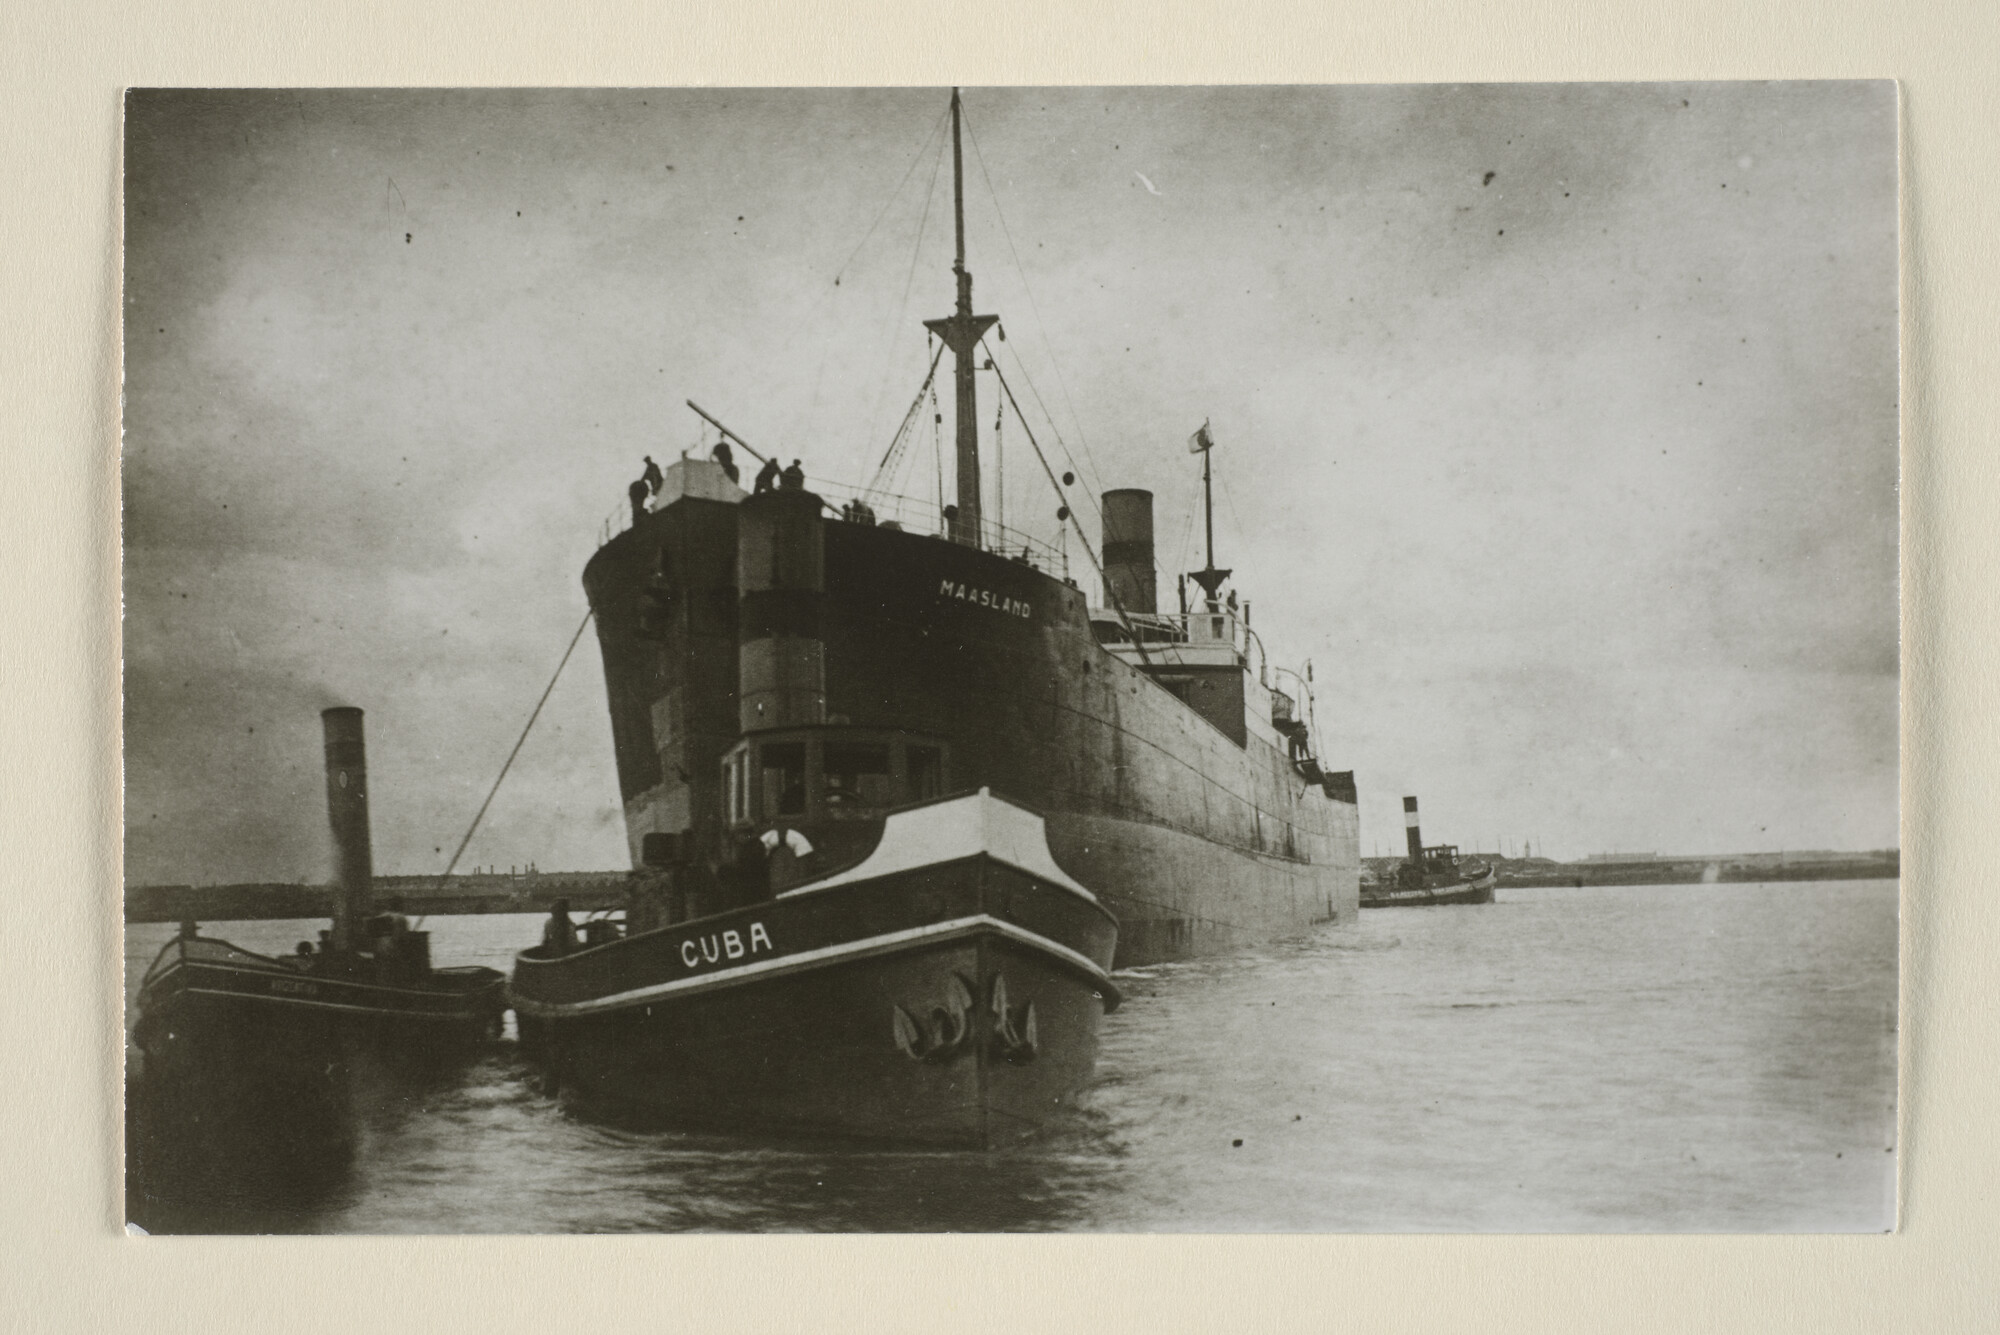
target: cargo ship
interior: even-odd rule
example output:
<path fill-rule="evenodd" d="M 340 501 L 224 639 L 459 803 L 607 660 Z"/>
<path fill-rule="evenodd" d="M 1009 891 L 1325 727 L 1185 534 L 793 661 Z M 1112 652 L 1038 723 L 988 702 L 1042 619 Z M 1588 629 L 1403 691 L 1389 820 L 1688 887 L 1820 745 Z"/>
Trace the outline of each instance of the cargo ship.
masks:
<path fill-rule="evenodd" d="M 1224 569 L 1215 566 L 1211 504 L 1207 566 L 1189 573 L 1201 596 L 1160 609 L 1148 491 L 1104 492 L 1100 558 L 1072 511 L 1092 502 L 1069 494 L 1021 418 L 1096 586 L 1088 595 L 1059 549 L 990 522 L 982 504 L 975 370 L 997 370 L 965 260 L 958 93 L 950 105 L 957 232 L 954 313 L 924 322 L 954 359 L 956 503 L 934 510 L 869 489 L 838 496 L 770 460 L 747 494 L 728 450 L 674 461 L 650 492 L 634 492 L 631 525 L 602 544 L 582 574 L 601 652 L 635 890 L 619 939 L 574 952 L 543 946 L 518 958 L 511 993 L 525 1043 L 575 1088 L 688 1119 L 776 1124 L 939 1141 L 989 1143 L 1032 1129 L 1088 1079 L 1113 968 L 1229 952 L 1356 915 L 1359 831 L 1352 774 L 1326 771 L 1317 757 L 1308 685 L 1282 691 Z M 1194 437 L 1208 497 L 1213 442 L 1205 425 Z M 705 411 L 727 446 L 763 455 Z"/>
<path fill-rule="evenodd" d="M 1359 903 L 1362 908 L 1471 904 L 1493 904 L 1498 871 L 1488 863 L 1462 861 L 1457 845 L 1423 845 L 1417 798 L 1405 795 L 1404 804 L 1408 857 L 1381 880 L 1362 888 Z"/>

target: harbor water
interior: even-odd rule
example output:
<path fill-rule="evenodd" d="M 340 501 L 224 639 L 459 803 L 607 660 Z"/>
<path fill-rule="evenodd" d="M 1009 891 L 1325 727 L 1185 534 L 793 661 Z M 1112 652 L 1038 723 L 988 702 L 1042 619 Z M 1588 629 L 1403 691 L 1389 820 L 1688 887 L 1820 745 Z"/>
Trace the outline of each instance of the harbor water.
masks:
<path fill-rule="evenodd" d="M 1355 923 L 1239 955 L 1121 973 L 1126 1004 L 1105 1020 L 1097 1078 L 1074 1117 L 1028 1146 L 989 1153 L 884 1148 L 599 1125 L 572 1117 L 506 1042 L 460 1069 L 426 1078 L 381 1078 L 358 1093 L 353 1154 L 312 1170 L 251 1160 L 168 1186 L 128 1176 L 127 1215 L 148 1232 L 533 1233 L 587 1231 L 1816 1231 L 1883 1230 L 1894 1226 L 1897 886 L 1892 880 L 1597 888 L 1505 888 L 1493 906 L 1369 910 Z M 508 968 L 513 951 L 540 938 L 539 916 L 433 917 L 434 961 Z M 284 954 L 323 923 L 216 923 L 206 930 L 250 948 Z M 140 977 L 174 927 L 128 926 L 125 960 L 128 1033 Z"/>

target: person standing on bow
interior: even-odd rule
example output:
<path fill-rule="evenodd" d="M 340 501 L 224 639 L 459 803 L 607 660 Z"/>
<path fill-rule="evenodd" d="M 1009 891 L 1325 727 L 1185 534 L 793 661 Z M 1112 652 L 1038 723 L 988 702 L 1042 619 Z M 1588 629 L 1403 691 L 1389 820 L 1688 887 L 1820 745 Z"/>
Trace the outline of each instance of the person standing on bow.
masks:
<path fill-rule="evenodd" d="M 740 470 L 733 459 L 733 453 L 726 441 L 718 441 L 711 451 L 711 458 L 722 468 L 732 485 L 740 482 Z"/>

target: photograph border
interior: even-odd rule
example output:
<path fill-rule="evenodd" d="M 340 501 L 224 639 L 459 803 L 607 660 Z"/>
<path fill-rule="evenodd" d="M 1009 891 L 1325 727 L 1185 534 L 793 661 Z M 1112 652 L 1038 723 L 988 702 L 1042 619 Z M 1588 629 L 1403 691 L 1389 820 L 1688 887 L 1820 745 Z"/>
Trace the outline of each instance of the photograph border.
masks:
<path fill-rule="evenodd" d="M 1978 457 L 1996 395 L 1975 382 L 1989 352 L 1995 262 L 1978 227 L 1993 211 L 1992 18 L 1968 0 L 1910 15 L 1880 0 L 1812 10 L 1770 3 L 1661 11 L 1632 1 L 1524 12 L 1475 6 L 1131 5 L 958 13 L 920 4 L 847 6 L 833 25 L 822 7 L 732 5 L 668 12 L 624 0 L 590 9 L 447 0 L 407 7 L 393 23 L 357 5 L 272 8 L 231 0 L 132 15 L 93 1 L 12 19 L 8 222 L 18 350 L 6 363 L 18 480 L 2 563 L 27 698 L 4 726 L 9 825 L 38 832 L 11 870 L 15 905 L 0 967 L 33 1006 L 11 1018 L 26 1036 L 5 1145 L 8 1288 L 45 1329 L 173 1328 L 165 1313 L 204 1329 L 400 1329 L 634 1328 L 887 1330 L 1063 1324 L 1106 1330 L 1318 1326 L 1339 1318 L 1370 1330 L 1957 1329 L 1990 1310 L 1996 1294 L 1984 1255 L 1995 1175 L 1994 967 L 1995 915 L 1970 873 L 1970 833 L 1995 788 L 1973 675 L 1993 659 L 1994 618 L 1978 606 L 1980 574 L 1994 563 L 1992 462 Z M 118 628 L 119 98 L 125 86 L 1435 82 L 1743 78 L 1898 78 L 1902 156 L 1903 854 L 1898 1230 L 1892 1237 L 1655 1238 L 1137 1237 L 133 1240 L 119 1235 Z"/>

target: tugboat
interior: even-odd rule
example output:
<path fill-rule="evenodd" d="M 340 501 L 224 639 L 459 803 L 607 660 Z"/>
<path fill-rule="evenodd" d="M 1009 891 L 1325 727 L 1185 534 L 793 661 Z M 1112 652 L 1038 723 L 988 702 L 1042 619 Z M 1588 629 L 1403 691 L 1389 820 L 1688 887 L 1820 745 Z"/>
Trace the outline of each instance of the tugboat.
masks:
<path fill-rule="evenodd" d="M 842 497 L 817 489 L 691 402 L 722 437 L 710 459 L 680 457 L 652 489 L 634 484 L 631 525 L 602 544 L 582 575 L 600 645 L 634 881 L 626 917 L 571 952 L 566 923 L 517 959 L 510 992 L 524 1041 L 566 1088 L 689 1120 L 984 1145 L 1029 1132 L 1068 1102 L 1090 1074 L 1100 1016 L 1118 1001 L 1110 969 L 1236 950 L 1355 916 L 1359 859 L 1353 774 L 1323 771 L 1310 734 L 1311 699 L 1277 689 L 1258 637 L 1210 546 L 1197 606 L 1158 611 L 1150 492 L 1114 489 L 1102 495 L 1102 560 L 1072 511 L 1090 500 L 1063 491 L 986 336 L 999 317 L 976 313 L 966 266 L 959 94 L 950 103 L 956 233 L 954 313 L 924 322 L 941 344 L 916 398 L 921 406 L 947 349 L 954 355 L 956 503 L 932 509 L 873 485 Z M 982 502 L 976 371 L 992 371 L 1100 584 L 1097 605 L 1070 576 L 1064 548 L 1047 545 L 988 520 Z M 738 486 L 732 446 L 765 463 L 752 494 Z M 1205 425 L 1190 442 L 1208 478 L 1213 441 Z M 884 460 L 903 446 L 915 405 Z"/>
<path fill-rule="evenodd" d="M 1497 872 L 1489 863 L 1462 863 L 1457 845 L 1423 846 L 1416 797 L 1405 795 L 1404 806 L 1409 855 L 1388 881 L 1362 887 L 1360 898 L 1361 908 L 1493 903 Z"/>
<path fill-rule="evenodd" d="M 348 1069 L 358 1050 L 369 1049 L 400 1062 L 442 1060 L 499 1036 L 505 1005 L 505 975 L 487 967 L 432 968 L 427 932 L 410 930 L 399 912 L 374 913 L 362 710 L 336 707 L 323 712 L 328 802 L 340 886 L 333 925 L 290 957 L 270 957 L 203 934 L 191 921 L 162 949 L 142 979 L 134 1037 L 143 1061 L 139 1090 L 162 1129 L 197 1130 L 212 1139 L 248 1134 L 325 1142 L 345 1135 Z"/>
<path fill-rule="evenodd" d="M 559 927 L 548 943 L 519 954 L 511 986 L 524 1052 L 603 1106 L 637 1109 L 687 1125 L 766 1128 L 983 1147 L 1029 1134 L 1089 1078 L 1096 1058 L 1098 1016 L 1119 1004 L 1109 973 L 1117 924 L 1092 893 L 1054 865 L 1037 814 L 984 790 L 889 812 L 876 845 L 846 870 L 781 891 L 764 901 L 571 950 Z M 783 859 L 807 842 L 793 827 L 772 848 Z"/>

